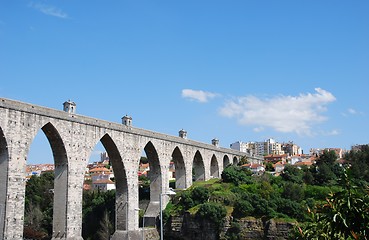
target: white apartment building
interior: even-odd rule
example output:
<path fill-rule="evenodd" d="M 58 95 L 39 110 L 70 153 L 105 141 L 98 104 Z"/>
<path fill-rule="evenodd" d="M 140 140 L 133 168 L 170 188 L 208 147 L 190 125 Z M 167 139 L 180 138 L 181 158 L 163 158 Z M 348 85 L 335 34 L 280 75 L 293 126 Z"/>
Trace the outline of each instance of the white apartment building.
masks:
<path fill-rule="evenodd" d="M 244 142 L 238 141 L 234 143 L 230 144 L 230 148 L 233 149 L 243 152 L 245 152 L 249 153 L 253 155 L 258 155 L 260 156 L 273 154 L 276 155 L 280 155 L 287 154 L 292 155 L 301 154 L 301 148 L 292 142 L 284 143 L 279 143 L 272 138 L 270 138 L 262 142 Z"/>
<path fill-rule="evenodd" d="M 242 141 L 237 141 L 237 142 L 230 144 L 230 148 L 236 150 L 240 151 L 241 152 L 247 152 L 247 143 L 241 142 Z"/>

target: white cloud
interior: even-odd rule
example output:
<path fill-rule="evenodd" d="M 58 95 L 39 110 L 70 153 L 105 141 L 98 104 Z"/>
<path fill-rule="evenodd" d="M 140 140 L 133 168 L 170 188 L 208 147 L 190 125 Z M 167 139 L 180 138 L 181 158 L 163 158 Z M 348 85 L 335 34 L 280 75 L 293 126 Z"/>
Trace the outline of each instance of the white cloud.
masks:
<path fill-rule="evenodd" d="M 187 89 L 183 89 L 182 92 L 182 97 L 185 98 L 192 100 L 199 101 L 197 102 L 205 103 L 209 101 L 209 100 L 218 96 L 218 94 L 204 91 L 198 90 Z"/>
<path fill-rule="evenodd" d="M 362 115 L 365 113 L 355 110 L 357 109 L 350 108 L 349 107 L 346 111 L 341 113 L 344 117 L 349 117 L 351 115 Z"/>
<path fill-rule="evenodd" d="M 264 127 L 256 127 L 252 130 L 255 132 L 260 132 L 264 131 Z"/>
<path fill-rule="evenodd" d="M 269 99 L 262 99 L 251 95 L 251 96 L 240 97 L 236 99 L 226 102 L 220 110 L 220 114 L 225 117 L 236 118 L 241 125 L 255 125 L 254 131 L 259 131 L 266 127 L 268 127 L 280 132 L 294 132 L 303 135 L 311 135 L 313 125 L 325 121 L 327 118 L 320 113 L 327 111 L 326 110 L 326 105 L 331 102 L 335 101 L 336 99 L 331 93 L 320 88 L 315 88 L 316 93 L 301 94 L 297 96 L 276 96 Z"/>
<path fill-rule="evenodd" d="M 350 114 L 357 114 L 357 111 L 355 109 L 349 108 L 348 111 Z"/>
<path fill-rule="evenodd" d="M 330 136 L 335 136 L 340 134 L 340 131 L 335 129 L 330 131 L 326 133 L 325 134 L 325 135 Z"/>
<path fill-rule="evenodd" d="M 29 6 L 40 11 L 41 12 L 47 15 L 48 15 L 60 18 L 68 18 L 68 17 L 67 13 L 64 12 L 60 9 L 53 6 L 43 4 L 39 3 L 30 3 L 30 5 Z"/>

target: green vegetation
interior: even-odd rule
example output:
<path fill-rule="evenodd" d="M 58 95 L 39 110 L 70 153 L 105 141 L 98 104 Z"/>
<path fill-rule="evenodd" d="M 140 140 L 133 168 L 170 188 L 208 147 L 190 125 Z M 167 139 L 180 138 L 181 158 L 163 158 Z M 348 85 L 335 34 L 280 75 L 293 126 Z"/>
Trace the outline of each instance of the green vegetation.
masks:
<path fill-rule="evenodd" d="M 114 227 L 115 219 L 115 190 L 105 191 L 84 191 L 83 196 L 83 224 L 82 233 L 83 239 L 90 240 L 109 239 L 102 236 L 109 236 L 114 233 L 115 225 Z"/>
<path fill-rule="evenodd" d="M 39 176 L 34 175 L 30 178 L 27 183 L 25 197 L 25 207 L 24 230 L 24 237 L 32 239 L 51 239 L 52 229 L 53 199 L 54 177 L 54 172 L 46 172 Z"/>
<path fill-rule="evenodd" d="M 360 151 L 352 151 L 345 156 L 347 170 L 344 168 L 339 169 L 336 164 L 332 162 L 327 164 L 327 169 L 331 169 L 330 179 L 326 179 L 326 184 L 331 184 L 333 179 L 341 189 L 331 193 L 327 196 L 325 200 L 308 209 L 309 215 L 309 220 L 297 226 L 290 239 L 301 239 L 305 240 L 312 239 L 320 239 L 324 240 L 333 239 L 342 240 L 346 239 L 351 240 L 367 240 L 369 235 L 369 190 L 368 186 L 369 160 L 369 146 L 363 146 Z M 324 190 L 323 188 L 316 188 L 315 191 L 310 188 L 310 192 L 321 198 Z M 324 165 L 328 162 L 324 160 Z"/>
<path fill-rule="evenodd" d="M 288 222 L 292 221 L 296 222 L 296 228 L 292 233 L 291 239 L 367 239 L 369 222 L 369 190 L 368 186 L 369 174 L 369 147 L 364 147 L 361 151 L 348 153 L 345 158 L 347 162 L 342 166 L 336 162 L 337 157 L 334 151 L 324 152 L 311 168 L 299 168 L 292 166 L 287 166 L 282 174 L 276 177 L 266 173 L 261 176 L 252 176 L 251 172 L 239 166 L 229 166 L 222 172 L 222 179 L 214 179 L 204 182 L 195 182 L 192 187 L 177 194 L 172 200 L 165 211 L 166 219 L 171 215 L 178 215 L 188 212 L 196 217 L 209 220 L 218 227 L 219 232 L 226 216 L 232 217 L 231 226 L 225 235 L 225 239 L 239 239 L 241 229 L 239 223 L 239 219 L 251 217 L 261 218 L 265 220 L 273 218 Z M 363 175 L 357 170 L 363 168 Z"/>
<path fill-rule="evenodd" d="M 297 221 L 296 229 L 291 233 L 291 239 L 311 239 L 324 240 L 333 239 L 368 240 L 369 212 L 369 147 L 365 146 L 359 151 L 352 151 L 345 156 L 346 163 L 342 166 L 337 163 L 334 152 L 324 152 L 312 167 L 299 169 L 293 166 L 287 166 L 281 176 L 276 177 L 266 173 L 261 176 L 252 176 L 251 172 L 239 166 L 229 166 L 222 172 L 222 179 L 214 179 L 204 182 L 194 182 L 193 186 L 186 190 L 180 191 L 167 206 L 164 212 L 164 222 L 172 215 L 179 215 L 187 212 L 200 219 L 206 219 L 212 222 L 220 232 L 226 216 L 232 217 L 231 226 L 224 235 L 226 239 L 240 239 L 242 229 L 239 223 L 239 219 L 252 217 L 265 219 L 276 218 L 286 221 Z M 50 239 L 52 230 L 53 183 L 54 177 L 52 171 L 39 176 L 33 176 L 27 183 L 25 205 L 25 218 L 24 237 L 34 239 Z M 97 239 L 104 239 L 114 232 L 115 206 L 115 191 L 102 192 L 98 191 L 85 191 L 83 197 L 83 238 L 92 240 Z M 147 191 L 150 183 L 146 177 L 140 177 L 140 199 L 149 197 Z"/>

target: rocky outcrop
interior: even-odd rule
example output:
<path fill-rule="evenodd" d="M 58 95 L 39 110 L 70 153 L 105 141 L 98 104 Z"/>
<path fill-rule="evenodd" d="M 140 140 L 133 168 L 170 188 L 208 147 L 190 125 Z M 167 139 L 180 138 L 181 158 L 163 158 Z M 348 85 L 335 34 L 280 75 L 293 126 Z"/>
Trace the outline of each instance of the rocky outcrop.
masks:
<path fill-rule="evenodd" d="M 213 240 L 226 239 L 227 231 L 231 229 L 231 220 L 229 217 L 226 221 L 223 228 L 219 231 L 216 225 L 206 219 L 200 219 L 187 213 L 181 216 L 172 216 L 167 223 L 165 227 L 165 239 L 190 240 L 201 240 L 199 239 Z M 293 228 L 294 224 L 293 223 L 270 219 L 265 221 L 256 218 L 248 217 L 249 218 L 244 218 L 237 221 L 237 228 L 239 239 L 250 240 L 283 240 L 288 238 L 289 231 Z"/>

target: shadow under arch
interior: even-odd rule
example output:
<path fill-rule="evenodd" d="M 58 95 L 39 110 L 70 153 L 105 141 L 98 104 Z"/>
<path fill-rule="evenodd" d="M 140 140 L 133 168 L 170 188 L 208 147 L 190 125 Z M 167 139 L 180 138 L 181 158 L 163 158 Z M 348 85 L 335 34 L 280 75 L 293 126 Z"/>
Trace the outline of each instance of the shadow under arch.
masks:
<path fill-rule="evenodd" d="M 5 209 L 7 194 L 7 189 L 8 169 L 9 155 L 8 151 L 7 144 L 4 134 L 1 127 L 0 128 L 0 185 L 5 186 L 0 188 L 0 239 L 4 239 L 5 217 Z"/>
<path fill-rule="evenodd" d="M 157 152 L 154 146 L 150 140 L 146 145 L 144 149 L 145 152 L 148 160 L 149 164 L 150 171 L 148 173 L 148 177 L 150 180 L 150 202 L 155 201 L 155 202 L 159 202 L 160 195 L 161 191 L 161 183 L 162 179 L 160 166 L 159 159 Z"/>
<path fill-rule="evenodd" d="M 58 238 L 65 237 L 67 229 L 67 205 L 68 183 L 68 160 L 66 151 L 64 143 L 58 131 L 51 122 L 49 122 L 40 129 L 43 131 L 47 138 L 52 150 L 54 161 L 54 188 L 53 211 L 53 237 Z"/>
<path fill-rule="evenodd" d="M 226 154 L 223 158 L 223 170 L 228 166 L 230 165 L 230 161 L 228 156 Z"/>
<path fill-rule="evenodd" d="M 128 186 L 126 172 L 121 156 L 117 147 L 112 138 L 106 133 L 100 140 L 102 144 L 107 152 L 111 164 L 113 169 L 116 189 L 116 195 L 115 218 L 115 225 L 116 231 L 123 230 L 128 230 L 128 204 L 129 206 L 128 197 Z"/>
<path fill-rule="evenodd" d="M 204 181 L 205 179 L 205 169 L 203 159 L 200 152 L 197 150 L 194 157 L 193 164 L 192 174 L 193 176 L 193 181 Z"/>
<path fill-rule="evenodd" d="M 144 150 L 146 154 L 149 165 L 149 169 L 147 176 L 150 181 L 150 201 L 148 205 L 144 214 L 145 222 L 145 226 L 155 226 L 156 222 L 156 218 L 160 212 L 160 199 L 162 180 L 161 169 L 158 154 L 152 142 L 150 141 L 145 145 Z"/>
<path fill-rule="evenodd" d="M 174 163 L 175 173 L 175 180 L 176 178 L 175 187 L 177 189 L 185 189 L 186 187 L 186 170 L 184 161 L 183 156 L 179 148 L 177 146 L 172 153 L 172 158 Z"/>
<path fill-rule="evenodd" d="M 238 158 L 235 156 L 233 159 L 233 165 L 237 165 L 239 162 Z"/>
<path fill-rule="evenodd" d="M 217 159 L 215 155 L 213 153 L 212 159 L 211 157 L 210 172 L 210 176 L 214 178 L 219 178 L 219 167 Z"/>

